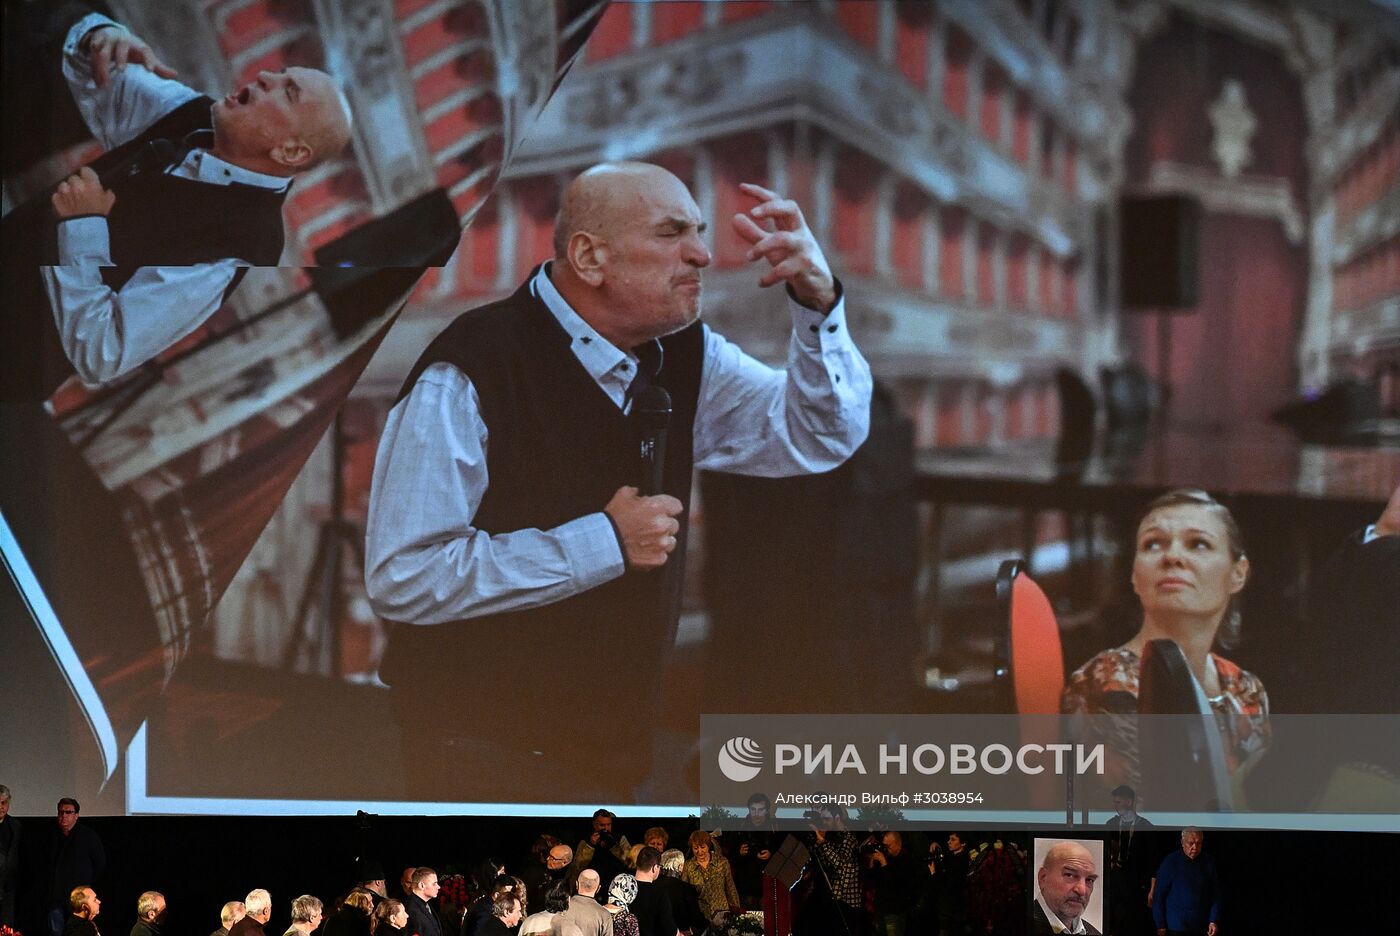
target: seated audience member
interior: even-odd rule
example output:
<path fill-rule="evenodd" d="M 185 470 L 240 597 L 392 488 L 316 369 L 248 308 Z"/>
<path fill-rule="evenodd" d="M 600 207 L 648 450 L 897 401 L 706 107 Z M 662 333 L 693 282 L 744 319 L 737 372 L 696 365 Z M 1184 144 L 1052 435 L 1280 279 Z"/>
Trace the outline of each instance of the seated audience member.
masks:
<path fill-rule="evenodd" d="M 543 895 L 542 903 L 543 909 L 523 919 L 518 936 L 534 936 L 550 933 L 553 919 L 569 907 L 569 896 L 567 883 L 561 879 L 552 883 Z"/>
<path fill-rule="evenodd" d="M 101 902 L 91 887 L 76 887 L 70 892 L 69 899 L 70 912 L 62 932 L 63 936 L 99 936 L 99 931 L 95 923 L 95 918 L 100 913 Z"/>
<path fill-rule="evenodd" d="M 720 912 L 737 912 L 741 905 L 728 860 L 720 854 L 710 834 L 704 830 L 695 830 L 688 839 L 692 854 L 685 864 L 684 878 L 698 890 L 701 911 L 706 920 L 713 921 Z"/>
<path fill-rule="evenodd" d="M 706 922 L 701 911 L 698 892 L 692 884 L 682 879 L 685 865 L 684 854 L 678 849 L 669 849 L 662 853 L 660 860 L 661 874 L 656 880 L 656 886 L 666 894 L 679 931 L 699 933 L 704 930 Z"/>
<path fill-rule="evenodd" d="M 154 891 L 145 891 L 137 899 L 137 918 L 131 931 L 131 936 L 160 936 L 161 928 L 166 912 L 166 901 L 161 893 Z"/>
<path fill-rule="evenodd" d="M 374 936 L 408 936 L 407 926 L 409 921 L 408 914 L 402 902 L 393 898 L 388 898 L 379 902 L 375 909 L 372 930 Z"/>
<path fill-rule="evenodd" d="M 1089 730 L 1107 743 L 1107 781 L 1140 787 L 1136 716 L 1138 705 L 1141 655 L 1148 641 L 1167 638 L 1178 645 L 1216 716 L 1222 730 L 1227 769 L 1232 772 L 1268 746 L 1270 736 L 1268 698 L 1261 680 L 1212 650 L 1216 645 L 1229 646 L 1238 635 L 1241 621 L 1233 599 L 1244 587 L 1250 573 L 1240 530 L 1230 511 L 1204 491 L 1185 489 L 1168 492 L 1150 503 L 1138 524 L 1131 582 L 1143 608 L 1143 622 L 1137 634 L 1124 645 L 1098 654 L 1073 673 L 1062 692 L 1061 711 L 1091 716 Z"/>
<path fill-rule="evenodd" d="M 321 900 L 311 895 L 302 895 L 291 902 L 290 925 L 282 936 L 308 936 L 322 924 L 324 906 Z"/>
<path fill-rule="evenodd" d="M 629 909 L 637 894 L 637 881 L 631 874 L 621 873 L 616 876 L 609 887 L 607 904 L 604 909 L 613 916 L 613 931 L 616 936 L 639 936 L 639 924 L 637 918 Z"/>
<path fill-rule="evenodd" d="M 220 913 L 221 927 L 215 931 L 209 936 L 228 936 L 231 929 L 235 923 L 242 919 L 246 912 L 245 906 L 242 901 L 229 901 L 222 906 Z"/>
<path fill-rule="evenodd" d="M 249 892 L 244 901 L 245 915 L 234 924 L 230 931 L 230 936 L 265 936 L 263 927 L 271 919 L 271 896 L 267 890 L 259 888 Z"/>
<path fill-rule="evenodd" d="M 323 936 L 369 936 L 371 928 L 371 916 L 373 912 L 373 898 L 371 892 L 362 888 L 356 888 L 350 892 L 340 906 L 326 921 Z"/>

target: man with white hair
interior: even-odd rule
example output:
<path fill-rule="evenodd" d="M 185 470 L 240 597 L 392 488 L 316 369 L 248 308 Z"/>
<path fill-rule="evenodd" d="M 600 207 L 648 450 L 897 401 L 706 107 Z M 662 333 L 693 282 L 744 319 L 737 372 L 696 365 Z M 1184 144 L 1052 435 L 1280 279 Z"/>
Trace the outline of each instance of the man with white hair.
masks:
<path fill-rule="evenodd" d="M 244 901 L 245 915 L 230 928 L 229 936 L 265 936 L 263 927 L 271 918 L 272 899 L 270 893 L 264 889 L 258 888 L 249 892 Z"/>
<path fill-rule="evenodd" d="M 1186 827 L 1181 834 L 1181 849 L 1167 856 L 1159 866 L 1152 896 L 1152 910 L 1158 936 L 1216 936 L 1220 914 L 1221 891 L 1213 858 L 1203 852 L 1204 833 L 1197 827 Z"/>
<path fill-rule="evenodd" d="M 700 907 L 698 891 L 694 885 L 682 878 L 685 865 L 684 853 L 678 849 L 668 849 L 660 855 L 660 874 L 655 880 L 655 884 L 668 898 L 678 929 L 685 931 L 701 931 L 706 923 Z"/>
<path fill-rule="evenodd" d="M 598 901 L 597 897 L 601 884 L 601 879 L 597 872 L 591 869 L 586 869 L 579 874 L 576 887 L 577 893 L 570 897 L 569 908 L 552 921 L 553 926 L 559 926 L 561 920 L 571 921 L 581 929 L 583 936 L 613 936 L 613 917 Z"/>

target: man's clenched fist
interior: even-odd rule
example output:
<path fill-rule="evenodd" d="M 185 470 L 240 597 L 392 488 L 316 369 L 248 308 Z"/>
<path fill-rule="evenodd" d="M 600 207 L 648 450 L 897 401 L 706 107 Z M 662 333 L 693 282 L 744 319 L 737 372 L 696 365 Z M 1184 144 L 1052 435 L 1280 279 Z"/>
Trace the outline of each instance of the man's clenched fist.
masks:
<path fill-rule="evenodd" d="M 84 167 L 59 185 L 51 200 L 54 210 L 61 219 L 86 215 L 108 215 L 116 200 L 115 194 L 103 187 L 96 174 L 91 168 Z"/>
<path fill-rule="evenodd" d="M 657 568 L 665 564 L 668 556 L 675 548 L 680 527 L 676 518 L 684 509 L 679 500 L 668 495 L 640 496 L 637 487 L 624 486 L 615 493 L 605 508 L 621 535 L 626 561 L 630 567 L 645 569 Z"/>

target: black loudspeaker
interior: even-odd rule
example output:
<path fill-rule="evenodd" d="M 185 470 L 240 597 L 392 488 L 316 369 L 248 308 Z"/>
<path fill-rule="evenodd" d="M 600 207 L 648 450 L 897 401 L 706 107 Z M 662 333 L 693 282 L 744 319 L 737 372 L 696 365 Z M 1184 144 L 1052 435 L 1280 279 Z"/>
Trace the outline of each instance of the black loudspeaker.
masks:
<path fill-rule="evenodd" d="M 337 335 L 342 338 L 352 335 L 409 290 L 428 267 L 442 266 L 449 260 L 461 237 L 461 225 L 455 208 L 444 189 L 438 188 L 358 227 L 317 249 L 314 255 L 316 266 L 308 270 L 313 288 L 327 307 Z"/>
<path fill-rule="evenodd" d="M 1186 195 L 1125 196 L 1120 201 L 1120 282 L 1123 309 L 1145 311 L 1190 311 L 1197 305 L 1199 290 L 1198 257 L 1202 209 L 1198 201 Z"/>

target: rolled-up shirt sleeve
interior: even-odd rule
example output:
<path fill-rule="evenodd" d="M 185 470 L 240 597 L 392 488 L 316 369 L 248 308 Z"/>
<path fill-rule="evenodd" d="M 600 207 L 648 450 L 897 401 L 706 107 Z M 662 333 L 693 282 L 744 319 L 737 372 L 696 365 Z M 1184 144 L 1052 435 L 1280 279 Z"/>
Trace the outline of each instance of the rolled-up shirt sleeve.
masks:
<path fill-rule="evenodd" d="M 592 588 L 624 574 L 626 564 L 613 527 L 604 512 L 589 514 L 547 530 L 533 528 L 491 534 L 472 525 L 489 483 L 486 460 L 489 430 L 482 420 L 476 389 L 459 369 L 439 362 L 426 369 L 407 396 L 391 410 L 379 444 L 373 476 L 366 533 L 366 587 L 372 607 L 382 617 L 402 623 L 430 625 L 550 604 Z"/>
<path fill-rule="evenodd" d="M 872 381 L 870 368 L 852 340 L 846 324 L 844 296 L 826 316 L 788 298 L 793 324 L 785 369 L 775 369 L 751 357 L 726 339 L 706 327 L 706 359 L 695 426 L 695 467 L 771 478 L 832 470 L 849 458 L 868 436 Z"/>

